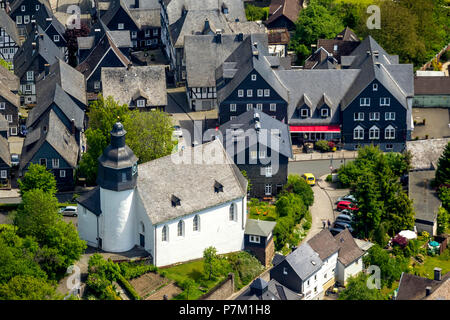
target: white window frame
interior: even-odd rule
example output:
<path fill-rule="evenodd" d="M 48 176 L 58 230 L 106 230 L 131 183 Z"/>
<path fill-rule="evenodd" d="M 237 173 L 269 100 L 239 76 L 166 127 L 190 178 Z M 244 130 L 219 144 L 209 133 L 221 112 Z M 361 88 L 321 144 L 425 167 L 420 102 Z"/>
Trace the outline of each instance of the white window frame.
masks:
<path fill-rule="evenodd" d="M 16 136 L 18 134 L 17 131 L 17 127 L 11 127 L 10 130 L 11 128 L 10 132 L 12 136 Z"/>
<path fill-rule="evenodd" d="M 230 112 L 236 112 L 237 106 L 236 108 L 236 104 L 230 104 Z"/>
<path fill-rule="evenodd" d="M 257 97 L 263 97 L 264 90 L 262 89 L 257 89 Z"/>
<path fill-rule="evenodd" d="M 257 151 L 250 151 L 250 158 L 252 159 L 256 159 L 257 157 Z"/>
<path fill-rule="evenodd" d="M 362 126 L 358 126 L 353 129 L 353 139 L 356 140 L 363 140 L 364 138 L 364 128 L 360 127 Z"/>
<path fill-rule="evenodd" d="M 243 89 L 239 89 L 238 92 L 238 97 L 244 97 L 244 90 Z"/>
<path fill-rule="evenodd" d="M 16 16 L 16 24 L 22 24 L 22 20 L 23 22 L 22 17 L 22 16 Z"/>
<path fill-rule="evenodd" d="M 169 232 L 168 228 L 169 229 L 167 225 L 164 225 L 161 232 L 161 241 L 166 242 L 170 241 L 169 240 Z"/>
<path fill-rule="evenodd" d="M 264 97 L 270 97 L 270 89 L 264 89 Z"/>
<path fill-rule="evenodd" d="M 395 112 L 385 112 L 385 120 L 388 121 L 394 121 L 395 119 Z"/>
<path fill-rule="evenodd" d="M 364 121 L 364 112 L 355 112 L 354 115 L 354 121 Z"/>
<path fill-rule="evenodd" d="M 151 36 L 151 32 L 150 31 L 152 30 L 148 29 L 146 30 L 145 31 L 145 37 L 150 37 Z"/>
<path fill-rule="evenodd" d="M 58 35 L 54 35 L 53 38 L 53 42 L 59 42 L 60 40 L 60 36 Z"/>
<path fill-rule="evenodd" d="M 25 24 L 29 24 L 30 22 L 30 16 L 29 15 L 25 15 L 23 18 L 23 23 Z"/>
<path fill-rule="evenodd" d="M 379 84 L 375 83 L 373 85 L 373 91 L 378 91 L 378 85 Z"/>
<path fill-rule="evenodd" d="M 247 89 L 247 93 L 246 91 L 247 97 L 253 97 L 253 90 L 251 89 Z"/>
<path fill-rule="evenodd" d="M 266 167 L 265 168 L 265 177 L 272 177 L 272 166 L 268 166 Z"/>
<path fill-rule="evenodd" d="M 380 98 L 380 106 L 390 106 L 390 98 L 388 97 L 383 97 L 385 98 Z"/>
<path fill-rule="evenodd" d="M 137 32 L 135 31 L 131 31 L 131 37 L 132 39 L 136 39 L 137 37 Z"/>
<path fill-rule="evenodd" d="M 260 236 L 254 235 L 249 235 L 249 242 L 252 243 L 260 243 Z"/>
<path fill-rule="evenodd" d="M 60 175 L 60 178 L 65 178 L 66 176 L 66 170 L 61 170 L 59 171 Z"/>
<path fill-rule="evenodd" d="M 237 117 L 235 116 L 230 116 L 230 121 L 235 119 Z"/>
<path fill-rule="evenodd" d="M 0 110 L 5 110 L 6 108 L 6 102 L 0 102 Z"/>
<path fill-rule="evenodd" d="M 158 29 L 153 29 L 153 36 L 158 36 L 159 32 Z"/>
<path fill-rule="evenodd" d="M 263 104 L 259 103 L 257 104 L 256 105 L 256 109 L 260 111 L 264 110 L 263 109 Z"/>
<path fill-rule="evenodd" d="M 59 159 L 55 158 L 53 158 L 52 161 L 52 168 L 59 168 Z"/>
<path fill-rule="evenodd" d="M 177 225 L 177 236 L 180 237 L 184 237 L 185 233 L 185 228 L 184 221 L 182 220 L 180 220 Z M 181 229 L 180 231 L 180 227 L 181 225 Z"/>
<path fill-rule="evenodd" d="M 395 128 L 391 125 L 390 125 L 385 128 L 385 139 L 390 140 L 396 139 L 395 138 Z"/>
<path fill-rule="evenodd" d="M 100 89 L 100 81 L 94 81 L 94 89 Z"/>
<path fill-rule="evenodd" d="M 38 3 L 35 7 L 35 10 L 38 11 L 39 11 L 40 7 L 40 6 Z"/>
<path fill-rule="evenodd" d="M 237 215 L 237 207 L 234 202 L 230 205 L 229 212 L 229 221 L 236 221 Z"/>
<path fill-rule="evenodd" d="M 259 153 L 259 159 L 265 159 L 266 157 L 266 151 L 264 150 L 260 150 Z"/>
<path fill-rule="evenodd" d="M 25 12 L 26 10 L 26 6 L 25 5 L 21 5 L 21 12 Z"/>
<path fill-rule="evenodd" d="M 47 169 L 47 159 L 45 158 L 40 158 L 39 160 L 39 164 L 42 165 L 43 165 L 42 162 L 42 160 L 45 160 L 45 166 Z"/>
<path fill-rule="evenodd" d="M 27 81 L 34 81 L 34 72 L 32 71 L 27 71 L 26 73 L 26 77 Z"/>
<path fill-rule="evenodd" d="M 0 178 L 3 179 L 7 179 L 7 170 L 1 170 L 0 173 Z"/>
<path fill-rule="evenodd" d="M 301 117 L 302 117 L 306 118 L 309 117 L 309 109 L 305 108 L 301 109 Z M 306 111 L 306 115 L 305 116 L 304 111 Z"/>
<path fill-rule="evenodd" d="M 195 232 L 199 232 L 200 230 L 200 219 L 199 215 L 195 215 L 193 219 L 193 231 Z"/>
<path fill-rule="evenodd" d="M 265 184 L 265 188 L 264 189 L 265 195 L 272 195 L 272 185 L 270 184 Z"/>
<path fill-rule="evenodd" d="M 370 112 L 369 115 L 369 120 L 372 121 L 379 121 L 380 119 L 380 112 Z"/>
<path fill-rule="evenodd" d="M 251 103 L 247 103 L 246 108 L 247 112 L 248 111 L 253 109 L 253 104 Z"/>
<path fill-rule="evenodd" d="M 136 102 L 137 107 L 145 107 L 145 99 L 138 99 Z"/>
<path fill-rule="evenodd" d="M 257 77 L 256 74 L 252 74 L 251 76 L 251 80 L 254 81 L 256 81 Z"/>
<path fill-rule="evenodd" d="M 123 30 L 124 28 L 124 23 L 118 23 L 118 30 Z"/>
<path fill-rule="evenodd" d="M 13 116 L 8 114 L 7 116 L 6 114 L 6 120 L 10 123 L 14 122 L 13 121 Z"/>
<path fill-rule="evenodd" d="M 380 137 L 380 131 L 378 127 L 376 126 L 372 126 L 369 130 L 369 139 L 374 140 L 378 140 Z"/>
<path fill-rule="evenodd" d="M 325 107 L 326 108 L 322 108 L 321 111 L 321 116 L 324 117 L 328 117 L 330 116 L 329 113 L 330 110 L 329 109 Z M 326 115 L 324 115 L 324 111 L 326 111 Z"/>
<path fill-rule="evenodd" d="M 360 98 L 360 106 L 370 106 L 370 98 Z"/>
<path fill-rule="evenodd" d="M 270 103 L 270 111 L 275 112 L 276 112 L 276 103 Z"/>
<path fill-rule="evenodd" d="M 386 144 L 386 149 L 389 150 L 393 149 L 393 144 Z"/>

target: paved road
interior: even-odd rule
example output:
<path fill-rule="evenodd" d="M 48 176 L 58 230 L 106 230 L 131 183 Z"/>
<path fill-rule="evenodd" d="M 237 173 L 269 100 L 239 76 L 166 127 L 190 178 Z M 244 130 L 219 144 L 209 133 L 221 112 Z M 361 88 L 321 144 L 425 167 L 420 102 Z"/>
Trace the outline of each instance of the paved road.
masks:
<path fill-rule="evenodd" d="M 303 161 L 289 162 L 288 167 L 288 174 L 298 174 L 300 175 L 304 173 L 312 173 L 317 177 L 315 178 L 322 176 L 326 174 L 330 174 L 330 165 L 332 165 L 334 169 L 340 168 L 343 164 L 353 160 L 347 159 L 345 160 L 319 160 Z"/>

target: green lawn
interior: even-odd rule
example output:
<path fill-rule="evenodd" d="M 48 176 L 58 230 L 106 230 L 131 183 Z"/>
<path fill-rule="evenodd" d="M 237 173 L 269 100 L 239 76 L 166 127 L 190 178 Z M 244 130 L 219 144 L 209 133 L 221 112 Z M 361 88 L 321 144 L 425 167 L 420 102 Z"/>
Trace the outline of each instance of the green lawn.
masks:
<path fill-rule="evenodd" d="M 424 264 L 416 264 L 413 269 L 411 273 L 417 273 L 418 275 L 432 279 L 434 276 L 434 267 L 438 267 L 442 269 L 442 273 L 443 275 L 450 271 L 450 249 L 448 248 L 443 254 L 432 257 L 433 256 L 425 256 Z"/>
<path fill-rule="evenodd" d="M 276 221 L 277 219 L 276 207 L 265 202 L 258 202 L 254 200 L 251 200 L 248 204 L 249 219 L 256 219 L 270 221 Z"/>
<path fill-rule="evenodd" d="M 197 284 L 196 288 L 189 293 L 189 300 L 195 300 L 199 298 L 210 290 L 221 281 L 225 278 L 224 277 L 215 279 L 210 281 L 203 279 L 203 271 L 204 266 L 203 259 L 194 261 L 174 266 L 169 268 L 159 269 L 159 274 L 164 273 L 166 277 L 175 281 L 181 288 L 181 285 L 185 280 L 190 279 L 194 280 Z M 186 293 L 182 292 L 182 293 L 173 299 L 177 300 L 186 300 Z"/>

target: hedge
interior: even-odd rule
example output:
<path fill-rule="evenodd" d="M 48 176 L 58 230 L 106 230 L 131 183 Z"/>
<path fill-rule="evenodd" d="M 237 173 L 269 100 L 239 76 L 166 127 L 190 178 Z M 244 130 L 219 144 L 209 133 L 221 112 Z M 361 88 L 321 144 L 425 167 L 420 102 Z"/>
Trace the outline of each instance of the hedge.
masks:
<path fill-rule="evenodd" d="M 118 282 L 122 284 L 130 295 L 131 295 L 134 300 L 141 300 L 141 298 L 135 290 L 131 285 L 124 277 L 124 276 L 119 273 L 118 272 L 117 277 Z"/>

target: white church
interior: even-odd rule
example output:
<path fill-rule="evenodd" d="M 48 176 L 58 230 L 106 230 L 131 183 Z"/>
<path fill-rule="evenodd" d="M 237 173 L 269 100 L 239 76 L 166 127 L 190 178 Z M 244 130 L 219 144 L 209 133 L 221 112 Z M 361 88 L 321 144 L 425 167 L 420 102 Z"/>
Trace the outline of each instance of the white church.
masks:
<path fill-rule="evenodd" d="M 125 252 L 137 245 L 143 247 L 151 256 L 154 265 L 160 267 L 203 257 L 203 249 L 213 245 L 219 254 L 243 250 L 246 220 L 247 190 L 247 181 L 227 153 L 219 140 L 192 148 L 188 148 L 175 154 L 137 165 L 138 159 L 125 143 L 126 132 L 121 123 L 116 123 L 111 132 L 111 142 L 99 159 L 97 187 L 78 199 L 78 230 L 81 239 L 87 241 L 88 245 L 110 252 Z"/>

